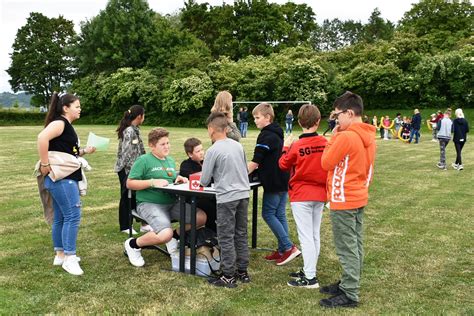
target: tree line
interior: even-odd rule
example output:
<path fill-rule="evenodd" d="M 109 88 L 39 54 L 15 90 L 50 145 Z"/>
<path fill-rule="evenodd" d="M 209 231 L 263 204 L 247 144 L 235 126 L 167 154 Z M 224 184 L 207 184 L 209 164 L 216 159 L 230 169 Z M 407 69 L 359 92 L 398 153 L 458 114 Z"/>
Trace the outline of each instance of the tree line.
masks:
<path fill-rule="evenodd" d="M 47 104 L 53 90 L 67 90 L 81 96 L 84 116 L 93 115 L 96 122 L 113 123 L 132 104 L 139 103 L 162 124 L 199 124 L 208 110 L 217 91 L 228 89 L 236 100 L 310 100 L 327 112 L 336 95 L 348 89 L 363 96 L 367 108 L 458 107 L 473 107 L 474 64 L 472 4 L 468 1 L 423 0 L 413 5 L 397 24 L 381 18 L 381 12 L 375 8 L 366 24 L 352 20 L 324 20 L 321 25 L 316 23 L 316 15 L 307 4 L 277 4 L 262 0 L 235 1 L 231 4 L 212 6 L 188 0 L 178 14 L 163 16 L 152 11 L 145 0 L 110 0 L 104 10 L 90 20 L 82 22 L 79 34 L 74 33 L 73 23 L 61 17 L 49 18 L 39 13 L 31 13 L 25 25 L 19 29 L 13 46 L 12 63 L 8 71 L 13 91 L 26 91 L 33 94 L 32 105 Z"/>

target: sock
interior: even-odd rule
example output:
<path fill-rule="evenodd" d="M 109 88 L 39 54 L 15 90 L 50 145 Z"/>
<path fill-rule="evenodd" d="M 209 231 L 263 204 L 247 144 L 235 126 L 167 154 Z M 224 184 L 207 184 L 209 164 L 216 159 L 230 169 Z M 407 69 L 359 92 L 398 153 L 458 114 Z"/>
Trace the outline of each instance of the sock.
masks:
<path fill-rule="evenodd" d="M 134 238 L 130 240 L 130 247 L 136 249 L 140 249 L 140 248 L 137 244 L 137 240 L 138 239 Z"/>
<path fill-rule="evenodd" d="M 173 231 L 173 238 L 177 239 L 178 241 L 180 238 L 180 236 L 178 234 L 176 229 L 174 230 Z"/>

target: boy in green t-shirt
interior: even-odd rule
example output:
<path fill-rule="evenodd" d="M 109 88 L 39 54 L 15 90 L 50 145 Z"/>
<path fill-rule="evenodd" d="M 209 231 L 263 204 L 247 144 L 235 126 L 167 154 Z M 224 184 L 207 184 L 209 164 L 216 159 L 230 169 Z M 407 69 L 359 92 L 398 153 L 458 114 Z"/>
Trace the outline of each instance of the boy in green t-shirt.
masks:
<path fill-rule="evenodd" d="M 137 213 L 153 228 L 154 232 L 149 232 L 138 238 L 130 238 L 126 240 L 124 244 L 127 255 L 131 264 L 135 266 L 140 267 L 144 265 L 144 260 L 141 254 L 141 248 L 148 246 L 166 243 L 172 241 L 177 244 L 175 239 L 179 239 L 178 231 L 171 228 L 171 220 L 179 220 L 180 208 L 175 196 L 158 190 L 153 190 L 156 188 L 164 187 L 172 183 L 183 183 L 189 180 L 176 174 L 175 160 L 168 156 L 170 151 L 169 132 L 162 128 L 153 128 L 148 135 L 148 142 L 151 152 L 141 156 L 134 163 L 128 177 L 127 184 L 128 188 L 136 191 L 137 209 Z M 202 210 L 198 209 L 196 213 L 196 226 L 199 227 L 204 225 L 206 221 L 206 215 Z M 190 222 L 190 206 L 187 205 L 186 219 L 186 223 Z M 186 230 L 190 229 L 190 225 L 186 224 Z"/>

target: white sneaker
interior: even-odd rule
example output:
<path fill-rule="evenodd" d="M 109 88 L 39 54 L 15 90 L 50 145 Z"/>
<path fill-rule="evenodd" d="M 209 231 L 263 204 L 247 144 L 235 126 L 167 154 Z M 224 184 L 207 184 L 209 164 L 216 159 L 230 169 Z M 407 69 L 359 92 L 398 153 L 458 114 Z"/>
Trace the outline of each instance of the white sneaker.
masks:
<path fill-rule="evenodd" d="M 152 227 L 151 226 L 147 224 L 148 225 L 141 226 L 140 228 L 140 232 L 146 233 L 148 232 L 152 232 L 154 231 Z"/>
<path fill-rule="evenodd" d="M 451 165 L 454 169 L 458 170 L 459 166 L 458 164 L 454 163 L 451 164 Z"/>
<path fill-rule="evenodd" d="M 459 170 L 460 171 L 464 169 L 462 164 L 459 164 L 457 170 Z"/>
<path fill-rule="evenodd" d="M 174 238 L 173 238 L 168 242 L 166 243 L 166 247 L 169 254 L 177 253 L 178 251 L 178 240 Z"/>
<path fill-rule="evenodd" d="M 129 235 L 129 229 L 124 229 L 126 230 L 122 230 L 121 232 L 126 234 Z M 139 232 L 135 231 L 132 227 L 132 235 L 137 235 L 138 233 Z"/>
<path fill-rule="evenodd" d="M 73 275 L 81 275 L 84 273 L 79 264 L 79 258 L 75 255 L 69 255 L 71 256 L 66 256 L 63 262 L 62 267 L 64 270 Z"/>
<path fill-rule="evenodd" d="M 53 262 L 53 266 L 60 266 L 62 265 L 64 261 L 64 257 L 60 257 L 56 255 L 54 258 Z M 80 262 L 81 258 L 76 256 L 78 262 Z"/>
<path fill-rule="evenodd" d="M 143 258 L 141 254 L 141 249 L 135 249 L 130 246 L 131 237 L 124 242 L 125 252 L 129 260 L 132 265 L 138 267 L 142 267 L 145 263 Z"/>

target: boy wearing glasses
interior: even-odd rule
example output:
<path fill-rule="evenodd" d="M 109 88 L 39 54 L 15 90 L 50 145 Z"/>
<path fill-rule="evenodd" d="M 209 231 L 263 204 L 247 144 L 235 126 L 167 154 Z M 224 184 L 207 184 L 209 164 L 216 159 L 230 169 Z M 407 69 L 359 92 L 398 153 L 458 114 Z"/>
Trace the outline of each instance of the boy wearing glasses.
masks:
<path fill-rule="evenodd" d="M 338 124 L 333 131 L 333 135 L 326 146 L 321 159 L 322 168 L 328 171 L 327 185 L 328 191 L 328 196 L 335 248 L 343 271 L 341 280 L 333 284 L 320 288 L 321 293 L 333 295 L 329 298 L 320 300 L 320 306 L 333 308 L 338 307 L 357 307 L 359 299 L 360 280 L 363 262 L 363 242 L 362 238 L 363 226 L 363 211 L 368 202 L 368 189 L 373 173 L 376 148 L 374 136 L 376 132 L 376 127 L 362 122 L 363 110 L 362 98 L 357 94 L 347 91 L 334 101 L 335 116 L 338 120 Z"/>

